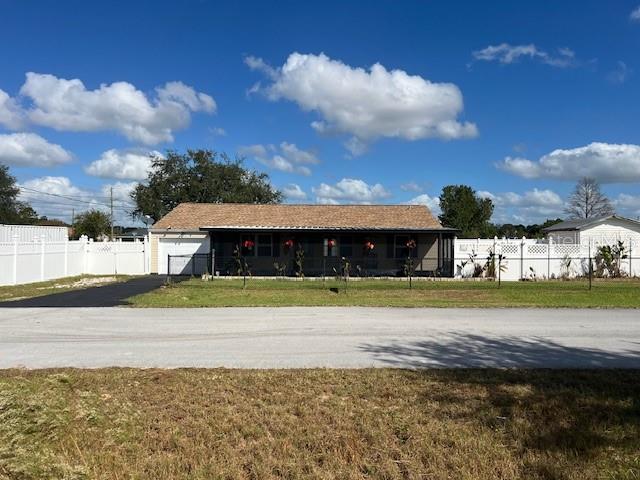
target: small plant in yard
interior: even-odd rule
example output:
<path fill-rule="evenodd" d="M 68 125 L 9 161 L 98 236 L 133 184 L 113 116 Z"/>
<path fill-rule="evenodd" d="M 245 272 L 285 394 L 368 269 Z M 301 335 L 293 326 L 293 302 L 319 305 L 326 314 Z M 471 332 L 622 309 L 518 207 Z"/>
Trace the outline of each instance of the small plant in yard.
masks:
<path fill-rule="evenodd" d="M 284 262 L 280 263 L 278 262 L 274 262 L 274 268 L 276 272 L 276 276 L 283 278 L 284 278 L 286 274 L 287 264 Z"/>
<path fill-rule="evenodd" d="M 351 271 L 351 264 L 349 260 L 345 257 L 341 257 L 339 271 L 334 266 L 333 270 L 336 276 L 336 280 L 340 281 L 344 281 L 345 285 L 345 289 L 347 286 Z"/>
<path fill-rule="evenodd" d="M 305 256 L 304 250 L 301 244 L 298 244 L 298 247 L 295 253 L 295 257 L 296 275 L 301 278 L 304 278 L 304 254 Z"/>
<path fill-rule="evenodd" d="M 598 247 L 597 253 L 595 258 L 596 266 L 596 276 L 601 277 L 619 278 L 625 275 L 621 268 L 621 260 L 628 258 L 624 244 L 622 241 L 618 241 L 616 245 L 605 245 Z"/>
<path fill-rule="evenodd" d="M 462 261 L 461 264 L 463 271 L 466 265 L 472 265 L 473 269 L 471 273 L 471 278 L 477 278 L 483 275 L 484 270 L 483 266 L 479 263 L 477 261 L 478 254 L 473 250 L 468 256 L 468 260 Z"/>
<path fill-rule="evenodd" d="M 568 253 L 567 254 L 566 252 L 561 261 L 561 265 L 560 278 L 563 280 L 567 280 L 569 279 L 571 274 L 572 262 L 573 260 Z"/>
<path fill-rule="evenodd" d="M 407 276 L 409 281 L 409 288 L 412 289 L 412 278 L 415 273 L 416 266 L 413 257 L 413 252 L 416 248 L 416 244 L 415 240 L 411 239 L 406 242 L 407 253 L 407 257 L 404 264 L 403 269 L 405 276 Z"/>
<path fill-rule="evenodd" d="M 246 260 L 242 254 L 242 251 L 238 245 L 234 248 L 233 257 L 234 261 L 236 270 L 236 274 L 239 276 L 243 276 L 243 288 L 246 288 L 246 277 L 251 275 L 250 267 Z"/>
<path fill-rule="evenodd" d="M 497 278 L 499 286 L 501 283 L 501 274 L 507 270 L 507 266 L 505 262 L 506 258 L 502 253 L 497 254 L 492 250 L 490 250 L 486 261 L 485 268 L 484 267 L 487 277 L 495 279 Z"/>

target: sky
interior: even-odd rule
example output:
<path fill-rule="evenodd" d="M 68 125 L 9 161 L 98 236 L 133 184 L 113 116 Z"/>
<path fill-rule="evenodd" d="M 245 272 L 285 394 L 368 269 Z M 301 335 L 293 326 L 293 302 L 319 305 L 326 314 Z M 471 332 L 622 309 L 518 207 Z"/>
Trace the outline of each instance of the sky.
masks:
<path fill-rule="evenodd" d="M 112 1 L 108 2 L 0 0 L 0 163 L 7 164 L 23 190 L 21 194 L 40 214 L 63 219 L 91 207 L 106 208 L 112 188 L 119 222 L 127 224 L 131 189 L 148 176 L 149 155 L 203 148 L 243 157 L 247 167 L 269 173 L 273 185 L 285 193 L 287 203 L 422 203 L 438 213 L 438 195 L 446 184 L 466 184 L 495 202 L 493 221 L 529 224 L 563 216 L 564 204 L 579 177 L 594 176 L 622 216 L 640 217 L 640 1 L 466 1 L 330 1 L 314 2 Z"/>

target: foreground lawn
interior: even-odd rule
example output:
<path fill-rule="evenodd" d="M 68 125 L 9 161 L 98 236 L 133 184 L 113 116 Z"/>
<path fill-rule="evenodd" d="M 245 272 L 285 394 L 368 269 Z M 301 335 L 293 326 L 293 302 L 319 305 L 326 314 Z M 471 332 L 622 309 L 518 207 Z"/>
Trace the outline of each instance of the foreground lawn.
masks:
<path fill-rule="evenodd" d="M 244 290 L 242 280 L 229 280 L 221 279 L 205 282 L 200 279 L 182 281 L 130 299 L 132 305 L 140 307 L 212 307 L 235 306 L 384 306 L 407 307 L 545 307 L 640 308 L 640 280 L 599 280 L 593 282 L 593 289 L 589 292 L 587 281 L 504 282 L 500 287 L 494 282 L 434 281 L 413 281 L 413 290 L 409 290 L 407 281 L 371 280 L 350 282 L 346 290 L 344 283 L 331 279 L 324 284 L 320 281 L 298 281 L 249 279 Z M 338 293 L 329 289 L 338 288 Z"/>
<path fill-rule="evenodd" d="M 36 297 L 56 293 L 93 287 L 126 280 L 131 276 L 119 275 L 98 276 L 90 275 L 69 277 L 43 282 L 33 283 L 11 286 L 0 286 L 0 301 L 13 300 Z"/>
<path fill-rule="evenodd" d="M 108 369 L 104 370 L 0 371 L 0 478 L 38 479 L 123 478 L 156 479 L 267 479 L 284 478 L 361 479 L 637 479 L 640 475 L 640 371 L 566 371 L 436 370 L 417 372 L 397 370 L 328 370 L 280 371 Z"/>

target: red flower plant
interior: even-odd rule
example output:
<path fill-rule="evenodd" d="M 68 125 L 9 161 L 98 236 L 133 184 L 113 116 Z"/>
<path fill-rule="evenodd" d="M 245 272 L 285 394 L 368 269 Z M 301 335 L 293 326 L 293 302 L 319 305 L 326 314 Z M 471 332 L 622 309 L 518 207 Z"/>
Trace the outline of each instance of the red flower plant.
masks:
<path fill-rule="evenodd" d="M 254 242 L 251 240 L 245 240 L 243 243 L 243 247 L 250 250 L 251 249 L 254 247 Z"/>
<path fill-rule="evenodd" d="M 328 248 L 332 248 L 336 246 L 336 240 L 334 239 L 329 239 L 328 238 L 327 243 Z"/>
<path fill-rule="evenodd" d="M 373 242 L 369 241 L 366 241 L 364 245 L 365 249 L 369 251 L 373 250 L 375 246 Z"/>
<path fill-rule="evenodd" d="M 291 239 L 289 239 L 284 242 L 284 246 L 288 249 L 292 248 L 294 244 L 294 241 Z"/>
<path fill-rule="evenodd" d="M 416 241 L 412 239 L 411 239 L 407 241 L 406 246 L 407 248 L 411 250 L 415 248 L 416 248 Z"/>

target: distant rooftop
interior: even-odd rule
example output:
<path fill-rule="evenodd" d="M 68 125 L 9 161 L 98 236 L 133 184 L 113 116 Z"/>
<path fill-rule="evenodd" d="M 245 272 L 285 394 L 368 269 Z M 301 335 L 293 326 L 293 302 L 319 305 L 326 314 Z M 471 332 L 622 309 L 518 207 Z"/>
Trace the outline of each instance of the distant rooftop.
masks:
<path fill-rule="evenodd" d="M 608 215 L 606 216 L 594 217 L 586 219 L 567 220 L 543 229 L 544 232 L 563 231 L 580 230 L 597 223 L 610 219 L 616 219 L 631 222 L 635 224 L 640 224 L 638 221 L 617 215 Z"/>

